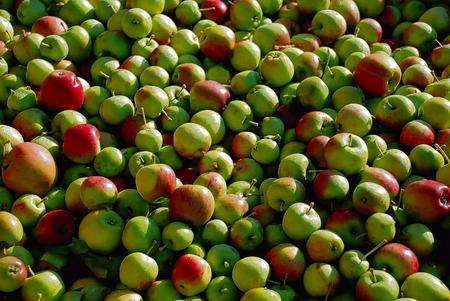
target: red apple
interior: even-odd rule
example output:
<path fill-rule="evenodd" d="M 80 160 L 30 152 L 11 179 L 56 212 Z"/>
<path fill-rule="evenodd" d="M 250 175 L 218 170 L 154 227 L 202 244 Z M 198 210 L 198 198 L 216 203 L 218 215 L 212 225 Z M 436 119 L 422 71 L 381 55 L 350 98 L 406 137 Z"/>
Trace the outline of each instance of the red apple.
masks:
<path fill-rule="evenodd" d="M 330 139 L 330 137 L 321 135 L 315 137 L 309 141 L 307 145 L 306 152 L 307 156 L 313 160 L 316 165 L 317 166 L 321 168 L 326 168 L 327 165 L 324 156 L 324 148 L 327 143 Z"/>
<path fill-rule="evenodd" d="M 175 173 L 171 167 L 167 165 L 163 164 L 153 164 L 141 168 L 137 173 L 135 179 L 136 184 L 136 188 L 141 195 L 144 199 L 150 202 L 158 199 L 162 197 L 169 197 L 174 191 L 176 187 L 176 178 Z"/>
<path fill-rule="evenodd" d="M 407 213 L 411 215 L 414 218 L 424 223 L 434 223 L 439 221 L 450 214 L 450 188 L 447 186 L 439 182 L 431 180 L 424 179 L 410 183 L 405 189 L 403 195 L 403 206 Z"/>
<path fill-rule="evenodd" d="M 151 122 L 145 123 L 143 117 L 142 119 L 142 115 L 136 115 L 131 117 L 124 122 L 122 124 L 120 130 L 120 137 L 123 142 L 128 145 L 135 145 L 135 138 L 137 134 L 139 131 L 148 128 L 150 128 L 154 125 Z"/>
<path fill-rule="evenodd" d="M 229 13 L 228 6 L 221 0 L 205 0 L 202 4 L 203 14 L 206 18 L 214 21 L 219 24 L 224 22 L 227 18 Z"/>
<path fill-rule="evenodd" d="M 358 64 L 355 70 L 354 77 L 357 84 L 362 88 L 365 93 L 375 96 L 384 96 L 394 92 L 399 83 L 401 78 L 401 70 L 393 58 L 386 54 L 381 52 L 377 52 L 364 57 Z"/>
<path fill-rule="evenodd" d="M 52 156 L 48 150 L 37 144 L 29 142 L 26 142 L 16 145 L 3 161 L 2 170 L 2 177 L 4 185 L 15 192 L 21 194 L 31 193 L 33 194 L 42 195 L 48 192 L 53 186 L 57 179 L 57 166 Z"/>
<path fill-rule="evenodd" d="M 190 296 L 198 294 L 205 290 L 211 279 L 211 268 L 207 261 L 198 256 L 190 254 L 180 256 L 173 267 L 171 280 L 176 290 L 186 296 Z"/>
<path fill-rule="evenodd" d="M 66 156 L 71 160 L 77 163 L 85 164 L 93 161 L 96 155 L 100 152 L 101 148 L 100 143 L 100 133 L 96 127 L 92 125 L 88 124 L 79 124 L 71 127 L 66 131 L 64 136 L 63 151 Z"/>
<path fill-rule="evenodd" d="M 38 33 L 44 36 L 53 35 L 58 35 L 64 33 L 68 28 L 67 24 L 60 18 L 55 16 L 45 16 L 36 20 L 33 25 L 31 29 L 32 32 L 37 33 Z"/>
<path fill-rule="evenodd" d="M 174 190 L 173 194 L 170 196 L 169 205 L 169 210 L 171 219 L 187 221 L 196 226 L 201 226 L 208 222 L 214 212 L 214 198 L 211 192 L 207 188 L 200 185 L 182 185 Z"/>
<path fill-rule="evenodd" d="M 39 244 L 46 245 L 55 245 L 66 244 L 70 242 L 74 233 L 75 229 L 75 222 L 74 217 L 71 212 L 66 210 L 58 209 L 47 213 L 41 218 L 37 224 L 34 229 L 34 235 Z"/>
<path fill-rule="evenodd" d="M 196 112 L 209 109 L 219 112 L 224 108 L 230 99 L 231 96 L 229 91 L 221 84 L 215 81 L 209 80 L 199 82 L 195 83 L 190 91 L 190 99 L 191 111 Z"/>
<path fill-rule="evenodd" d="M 378 250 L 374 257 L 374 267 L 377 269 L 384 270 L 391 274 L 400 284 L 408 276 L 415 273 L 419 271 L 419 262 L 417 257 L 413 251 L 404 245 L 399 243 L 389 243 L 384 246 Z"/>
<path fill-rule="evenodd" d="M 44 81 L 39 92 L 38 102 L 48 110 L 53 111 L 74 110 L 78 110 L 82 107 L 84 100 L 84 92 L 83 87 L 79 79 L 73 72 L 64 70 L 55 70 L 49 75 L 47 77 Z"/>
<path fill-rule="evenodd" d="M 300 279 L 305 269 L 306 265 L 305 259 L 303 254 L 301 250 L 297 247 L 289 243 L 280 244 L 272 248 L 266 255 L 266 259 L 270 266 L 274 277 L 281 281 L 292 282 L 298 282 Z"/>
<path fill-rule="evenodd" d="M 360 173 L 361 177 L 360 182 L 372 182 L 380 185 L 384 187 L 388 192 L 392 200 L 398 195 L 400 191 L 400 187 L 398 182 L 394 176 L 390 173 L 382 168 L 372 167 L 367 167 Z"/>
<path fill-rule="evenodd" d="M 402 129 L 400 136 L 400 143 L 411 148 L 413 148 L 418 145 L 423 144 L 432 145 L 435 140 L 435 133 L 432 127 L 427 123 L 423 121 L 419 120 L 415 120 L 406 124 Z"/>

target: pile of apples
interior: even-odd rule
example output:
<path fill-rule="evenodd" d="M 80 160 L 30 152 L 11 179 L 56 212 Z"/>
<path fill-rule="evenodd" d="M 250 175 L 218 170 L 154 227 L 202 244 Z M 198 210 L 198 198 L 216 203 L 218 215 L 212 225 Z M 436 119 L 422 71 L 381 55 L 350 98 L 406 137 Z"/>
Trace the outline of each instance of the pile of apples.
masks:
<path fill-rule="evenodd" d="M 437 0 L 0 0 L 0 156 L 1 164 L 0 209 L 0 300 L 51 301 L 170 301 L 174 300 L 243 301 L 291 301 L 298 300 L 355 301 L 450 301 L 450 261 L 450 1 Z"/>

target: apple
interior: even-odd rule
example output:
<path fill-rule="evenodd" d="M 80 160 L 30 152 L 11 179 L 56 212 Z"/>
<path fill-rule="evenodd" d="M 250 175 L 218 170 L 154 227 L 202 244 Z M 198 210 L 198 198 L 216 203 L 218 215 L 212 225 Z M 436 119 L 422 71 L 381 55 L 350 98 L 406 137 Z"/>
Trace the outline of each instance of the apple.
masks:
<path fill-rule="evenodd" d="M 65 132 L 64 136 L 63 151 L 66 156 L 73 161 L 77 163 L 89 163 L 93 161 L 95 157 L 100 151 L 100 133 L 96 127 L 92 125 L 88 124 L 79 124 L 71 127 Z M 80 142 L 81 144 L 84 147 L 80 147 Z"/>
<path fill-rule="evenodd" d="M 174 135 L 174 146 L 177 153 L 186 158 L 191 159 L 199 158 L 208 151 L 211 145 L 212 138 L 208 131 L 202 126 L 194 123 L 185 123 L 176 129 Z"/>
<path fill-rule="evenodd" d="M 224 276 L 219 276 L 212 279 L 206 290 L 206 296 L 208 299 L 215 300 L 223 301 L 228 300 L 234 300 L 238 298 L 238 290 L 230 277 Z"/>
<path fill-rule="evenodd" d="M 43 245 L 55 245 L 66 244 L 70 242 L 75 231 L 75 219 L 72 213 L 66 210 L 60 209 L 50 211 L 42 216 L 39 220 L 33 231 L 35 237 L 38 242 Z"/>
<path fill-rule="evenodd" d="M 78 234 L 79 239 L 84 240 L 88 247 L 95 252 L 102 254 L 110 254 L 120 245 L 122 233 L 124 226 L 124 222 L 118 214 L 111 210 L 102 209 L 100 210 L 92 211 L 83 218 L 80 224 Z"/>
<path fill-rule="evenodd" d="M 205 187 L 198 185 L 182 185 L 177 187 L 170 196 L 169 207 L 171 219 L 180 220 L 191 222 L 194 226 L 201 226 L 207 223 L 212 216 L 214 211 L 214 198 L 211 192 Z"/>
<path fill-rule="evenodd" d="M 166 224 L 162 232 L 162 241 L 166 247 L 173 251 L 180 251 L 185 249 L 189 247 L 193 242 L 194 234 L 191 228 L 185 223 L 176 221 L 177 222 L 173 222 Z"/>
<path fill-rule="evenodd" d="M 303 254 L 301 250 L 292 244 L 287 243 L 285 244 L 281 244 L 274 247 L 267 253 L 265 257 L 270 266 L 271 266 L 273 275 L 280 281 L 293 282 L 299 281 L 305 269 L 305 259 Z"/>
<path fill-rule="evenodd" d="M 328 168 L 335 169 L 342 172 L 346 175 L 353 175 L 360 172 L 364 167 L 368 159 L 368 150 L 364 141 L 359 137 L 355 135 L 347 133 L 340 133 L 332 137 L 327 143 L 324 149 L 324 155 Z"/>
<path fill-rule="evenodd" d="M 385 245 L 380 249 L 375 254 L 373 263 L 375 268 L 389 272 L 399 283 L 402 283 L 404 279 L 410 275 L 415 273 L 419 271 L 419 262 L 414 252 L 410 249 L 404 245 L 399 243 L 390 243 Z"/>
<path fill-rule="evenodd" d="M 262 244 L 263 240 L 263 229 L 261 225 L 258 220 L 248 217 L 237 220 L 233 225 L 230 230 L 230 241 L 232 245 L 241 250 L 246 251 L 250 251 L 255 250 L 258 246 Z"/>
<path fill-rule="evenodd" d="M 43 147 L 37 144 L 28 142 L 24 142 L 16 145 L 8 155 L 3 159 L 2 174 L 2 178 L 5 186 L 14 191 L 21 194 L 28 193 L 33 193 L 38 195 L 42 195 L 48 192 L 56 182 L 57 166 L 51 154 Z"/>
<path fill-rule="evenodd" d="M 247 213 L 249 209 L 249 205 L 245 197 L 240 195 L 234 194 L 227 194 L 215 199 L 214 212 L 214 217 L 219 219 L 225 222 L 226 224 L 231 225 L 239 219 L 243 217 L 245 213 Z"/>
<path fill-rule="evenodd" d="M 368 182 L 363 182 L 358 184 L 354 190 L 352 198 L 354 207 L 359 213 L 369 215 L 380 212 L 381 213 L 385 213 L 389 209 L 390 203 L 390 196 L 387 190 L 382 186 L 376 183 Z"/>
<path fill-rule="evenodd" d="M 323 43 L 327 43 L 334 42 L 338 38 L 345 34 L 347 27 L 346 21 L 342 15 L 338 12 L 331 10 L 326 9 L 317 12 L 314 16 L 311 23 L 313 33 L 319 37 Z"/>
<path fill-rule="evenodd" d="M 283 230 L 287 236 L 293 240 L 298 241 L 303 241 L 307 240 L 310 235 L 321 227 L 321 221 L 320 217 L 316 211 L 312 207 L 312 205 L 308 205 L 303 203 L 297 203 L 290 206 L 285 212 L 283 216 L 282 224 Z"/>
<path fill-rule="evenodd" d="M 155 300 L 168 301 L 180 299 L 182 298 L 182 295 L 177 291 L 173 285 L 171 280 L 167 279 L 164 279 L 160 280 L 154 281 L 150 288 L 146 291 L 145 296 L 147 299 L 151 300 Z"/>
<path fill-rule="evenodd" d="M 357 85 L 366 93 L 375 96 L 385 96 L 392 93 L 395 90 L 399 83 L 401 78 L 401 71 L 395 60 L 386 54 L 384 53 L 378 52 L 366 56 L 357 64 L 354 75 Z"/>
<path fill-rule="evenodd" d="M 40 89 L 38 97 L 39 98 L 38 102 L 47 109 L 52 111 L 73 110 L 77 110 L 82 107 L 84 100 L 84 92 L 80 81 L 73 72 L 62 70 L 56 70 L 46 77 Z"/>
<path fill-rule="evenodd" d="M 380 270 L 375 270 L 371 269 L 371 270 L 363 274 L 358 280 L 356 287 L 356 297 L 360 300 L 395 300 L 399 295 L 399 286 L 396 280 L 388 273 L 384 271 Z"/>
<path fill-rule="evenodd" d="M 405 146 L 413 148 L 421 144 L 432 145 L 436 139 L 436 135 L 434 129 L 429 124 L 424 121 L 418 120 L 413 120 L 404 125 L 400 134 L 400 140 L 401 144 L 405 145 Z"/>
<path fill-rule="evenodd" d="M 58 35 L 64 33 L 68 28 L 67 24 L 60 18 L 56 16 L 43 16 L 35 21 L 32 25 L 31 30 L 33 32 L 38 33 L 46 37 L 46 36 L 53 35 Z"/>
<path fill-rule="evenodd" d="M 200 49 L 203 54 L 207 57 L 215 61 L 222 61 L 226 59 L 230 56 L 235 45 L 235 36 L 234 32 L 227 27 L 220 25 L 216 25 L 209 27 L 204 31 L 200 37 Z"/>
<path fill-rule="evenodd" d="M 450 207 L 447 201 L 449 193 L 447 186 L 436 181 L 425 179 L 413 182 L 406 186 L 403 196 L 403 206 L 407 213 L 419 221 L 426 223 L 433 223 L 437 222 L 449 214 Z"/>
<path fill-rule="evenodd" d="M 233 247 L 229 245 L 225 244 L 219 244 L 211 247 L 208 251 L 206 255 L 206 259 L 210 265 L 212 270 L 214 274 L 219 275 L 228 275 L 231 273 L 234 266 L 236 262 L 240 260 L 240 255 L 238 251 Z"/>
<path fill-rule="evenodd" d="M 269 278 L 270 268 L 269 264 L 262 258 L 253 256 L 249 256 L 241 259 L 237 261 L 233 268 L 232 272 L 232 276 L 233 280 L 236 285 L 241 291 L 246 292 L 252 289 L 265 286 Z"/>
<path fill-rule="evenodd" d="M 359 22 L 360 18 L 360 11 L 356 3 L 352 0 L 331 0 L 329 8 L 341 14 L 344 18 L 346 22 L 349 27 L 355 27 L 358 22 Z"/>
<path fill-rule="evenodd" d="M 325 263 L 313 263 L 306 268 L 303 278 L 303 284 L 306 291 L 309 296 L 314 297 L 321 297 L 330 296 L 334 294 L 338 287 L 341 280 L 341 277 L 337 269 L 333 266 L 329 264 Z"/>
<path fill-rule="evenodd" d="M 86 208 L 93 210 L 99 209 L 111 206 L 116 202 L 118 192 L 117 188 L 113 182 L 107 178 L 100 176 L 90 176 L 85 179 L 82 184 L 80 188 L 80 196 L 82 201 Z"/>
<path fill-rule="evenodd" d="M 418 256 L 427 258 L 432 252 L 434 248 L 435 244 L 435 239 L 433 234 L 429 228 L 426 225 L 418 223 L 406 225 L 402 230 L 401 235 L 401 241 L 414 252 Z"/>
<path fill-rule="evenodd" d="M 385 240 L 390 241 L 394 239 L 396 233 L 396 229 L 395 227 L 396 223 L 394 219 L 391 215 L 384 213 L 373 213 L 366 221 L 366 228 L 368 239 L 372 244 L 378 244 Z"/>
<path fill-rule="evenodd" d="M 328 230 L 317 230 L 311 234 L 307 241 L 306 247 L 309 256 L 313 261 L 318 262 L 330 262 L 340 257 L 344 249 L 344 243 L 340 237 L 336 234 Z"/>
<path fill-rule="evenodd" d="M 397 181 L 401 182 L 408 178 L 411 172 L 412 167 L 411 162 L 408 156 L 402 151 L 398 149 L 388 149 L 387 151 L 374 160 L 373 165 L 375 167 L 384 169 L 393 175 L 397 180 Z"/>
<path fill-rule="evenodd" d="M 27 277 L 27 270 L 24 263 L 18 258 L 11 256 L 5 256 L 0 258 L 0 272 L 2 281 L 0 287 L 0 291 L 4 293 L 12 292 L 20 288 L 24 283 Z"/>
<path fill-rule="evenodd" d="M 403 40 L 404 44 L 415 47 L 422 51 L 428 51 L 431 47 L 437 37 L 437 33 L 436 33 L 435 29 L 428 24 L 424 22 L 415 22 L 409 25 L 404 31 L 403 36 Z"/>
<path fill-rule="evenodd" d="M 47 300 L 59 300 L 65 292 L 65 286 L 63 281 L 57 273 L 53 271 L 44 270 L 27 278 L 21 289 L 21 295 L 24 300 L 28 301 L 35 300 L 39 300 L 39 298 L 43 298 Z"/>
<path fill-rule="evenodd" d="M 422 272 L 418 272 L 411 275 L 406 278 L 401 287 L 401 292 L 402 296 L 419 300 L 424 298 L 431 301 L 445 300 L 449 296 L 450 292 L 444 283 L 438 278 L 428 273 Z"/>
<path fill-rule="evenodd" d="M 173 268 L 172 275 L 171 279 L 176 290 L 186 296 L 192 296 L 200 293 L 206 289 L 211 279 L 211 268 L 207 261 L 198 256 L 194 255 L 182 255 L 176 262 Z"/>
<path fill-rule="evenodd" d="M 127 287 L 134 290 L 142 291 L 150 287 L 152 283 L 156 280 L 158 273 L 158 266 L 154 259 L 143 253 L 138 252 L 134 252 L 126 256 L 122 261 L 120 265 L 119 276 L 121 282 Z"/>
<path fill-rule="evenodd" d="M 323 201 L 336 199 L 341 200 L 345 199 L 349 191 L 349 183 L 346 177 L 341 173 L 335 170 L 325 170 L 318 173 L 314 179 L 313 186 L 313 193 L 319 200 Z"/>
<path fill-rule="evenodd" d="M 240 300 L 245 301 L 257 300 L 266 301 L 274 300 L 275 301 L 280 301 L 282 300 L 280 295 L 275 291 L 267 288 L 253 288 L 245 293 Z"/>
<path fill-rule="evenodd" d="M 148 202 L 152 202 L 162 197 L 167 197 L 172 194 L 175 189 L 176 185 L 176 177 L 175 173 L 171 167 L 167 165 L 163 164 L 152 164 L 147 166 L 140 168 L 136 175 L 136 188 L 140 195 Z M 148 179 L 153 179 L 149 183 Z"/>
<path fill-rule="evenodd" d="M 333 121 L 332 117 L 325 113 L 320 111 L 313 111 L 307 113 L 300 118 L 297 125 L 295 129 L 296 136 L 300 141 L 304 142 L 308 142 L 313 138 L 317 136 L 326 136 L 330 137 L 334 135 L 335 131 L 334 121 Z"/>
<path fill-rule="evenodd" d="M 363 221 L 355 211 L 351 209 L 339 209 L 330 214 L 326 220 L 325 228 L 337 234 L 343 241 L 345 245 L 353 248 L 361 246 L 363 242 L 361 235 L 365 232 Z"/>

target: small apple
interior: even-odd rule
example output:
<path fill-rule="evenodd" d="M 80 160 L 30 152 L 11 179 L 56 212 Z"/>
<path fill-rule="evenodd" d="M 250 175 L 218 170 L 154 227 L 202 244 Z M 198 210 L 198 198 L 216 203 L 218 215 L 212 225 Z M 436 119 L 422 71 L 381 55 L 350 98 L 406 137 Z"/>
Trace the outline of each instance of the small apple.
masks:
<path fill-rule="evenodd" d="M 186 296 L 192 296 L 200 293 L 206 289 L 211 279 L 211 268 L 207 262 L 203 259 L 195 255 L 182 255 L 176 262 L 173 268 L 172 275 L 171 279 L 176 290 Z"/>

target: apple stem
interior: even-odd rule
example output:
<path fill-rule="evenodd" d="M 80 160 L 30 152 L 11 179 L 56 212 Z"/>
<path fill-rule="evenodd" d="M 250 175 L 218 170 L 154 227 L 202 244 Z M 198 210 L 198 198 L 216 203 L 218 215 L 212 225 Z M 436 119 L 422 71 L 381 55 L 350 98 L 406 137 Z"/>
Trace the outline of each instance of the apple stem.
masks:
<path fill-rule="evenodd" d="M 381 156 L 382 155 L 385 153 L 385 151 L 383 151 L 379 145 L 377 145 L 379 144 L 375 142 L 375 145 L 377 149 Z"/>
<path fill-rule="evenodd" d="M 399 200 L 397 206 L 400 208 L 402 208 L 403 198 L 404 189 L 401 189 L 399 195 Z"/>
<path fill-rule="evenodd" d="M 144 107 L 141 107 L 141 113 L 144 123 L 145 126 L 147 123 L 145 112 L 145 111 Z"/>
<path fill-rule="evenodd" d="M 255 213 L 253 210 L 251 213 L 246 216 L 246 218 L 252 217 L 256 214 Z"/>
<path fill-rule="evenodd" d="M 247 191 L 245 195 L 245 196 L 249 195 L 251 190 L 253 189 L 257 182 L 257 179 L 252 179 L 250 182 L 250 186 Z"/>
<path fill-rule="evenodd" d="M 435 145 L 435 147 L 444 158 L 447 163 L 450 163 L 450 159 L 449 158 L 445 152 L 442 148 L 437 142 Z"/>
<path fill-rule="evenodd" d="M 307 214 L 314 208 L 315 204 L 316 203 L 312 202 L 309 204 L 309 207 L 307 211 L 306 210 L 306 214 Z"/>
<path fill-rule="evenodd" d="M 353 137 L 350 133 L 349 135 L 349 146 L 351 146 L 353 141 Z"/>
<path fill-rule="evenodd" d="M 50 49 L 50 45 L 48 43 L 42 42 L 41 41 L 41 45 L 46 46 L 44 47 L 49 47 Z"/>
<path fill-rule="evenodd" d="M 268 283 L 276 285 L 281 285 L 281 283 L 277 281 L 271 280 L 270 279 L 266 281 L 268 282 Z"/>
<path fill-rule="evenodd" d="M 3 248 L 3 255 L 6 256 L 7 254 L 7 249 L 5 248 Z"/>
<path fill-rule="evenodd" d="M 215 161 L 212 165 L 214 169 L 217 169 L 215 170 L 219 169 L 219 164 L 216 162 Z"/>
<path fill-rule="evenodd" d="M 153 240 L 153 241 L 146 253 L 148 255 L 152 253 L 155 246 L 157 246 L 158 242 L 157 240 Z"/>
<path fill-rule="evenodd" d="M 440 47 L 442 47 L 443 46 L 441 42 L 437 39 L 435 39 L 434 42 Z"/>
<path fill-rule="evenodd" d="M 221 288 L 219 291 L 219 292 L 224 293 L 226 293 L 228 290 L 228 288 L 224 287 L 225 288 Z"/>
<path fill-rule="evenodd" d="M 253 121 L 249 121 L 249 124 L 253 126 L 257 127 L 260 125 L 258 123 Z"/>
<path fill-rule="evenodd" d="M 167 113 L 164 109 L 160 112 L 170 121 L 174 120 L 167 114 Z"/>
<path fill-rule="evenodd" d="M 329 73 L 330 73 L 331 77 L 335 78 L 334 77 L 334 74 L 330 67 L 328 65 L 326 68 Z"/>
<path fill-rule="evenodd" d="M 109 77 L 110 76 L 102 71 L 100 73 L 101 76 L 108 79 Z"/>
<path fill-rule="evenodd" d="M 367 233 L 363 233 L 356 236 L 357 241 L 358 240 L 363 237 L 367 235 Z"/>
<path fill-rule="evenodd" d="M 285 286 L 287 281 L 288 275 L 288 273 L 285 273 L 283 280 L 283 281 L 282 285 Z"/>
<path fill-rule="evenodd" d="M 42 299 L 42 293 L 38 293 L 37 296 L 38 297 L 37 301 L 41 301 Z"/>
<path fill-rule="evenodd" d="M 263 137 L 266 139 L 270 139 L 275 141 L 279 141 L 281 140 L 281 136 L 278 134 L 274 134 L 276 135 L 268 135 Z"/>
<path fill-rule="evenodd" d="M 216 7 L 210 7 L 208 8 L 201 8 L 200 11 L 203 12 L 213 11 L 216 10 Z"/>
<path fill-rule="evenodd" d="M 186 86 L 184 83 L 181 87 L 181 89 L 179 89 L 175 95 L 175 99 L 178 99 L 182 94 L 183 90 L 185 90 Z"/>
<path fill-rule="evenodd" d="M 161 248 L 160 246 L 158 250 L 160 251 L 160 252 L 164 250 L 167 246 L 165 244 L 161 246 Z"/>
<path fill-rule="evenodd" d="M 441 80 L 436 76 L 436 74 L 434 70 L 431 70 L 432 75 L 435 81 L 438 82 Z"/>
<path fill-rule="evenodd" d="M 35 274 L 30 265 L 27 265 L 27 269 L 28 271 L 31 275 L 32 276 L 36 275 Z"/>
<path fill-rule="evenodd" d="M 362 260 L 364 260 L 369 256 L 375 252 L 388 242 L 386 239 L 383 239 L 382 241 L 378 243 L 375 247 L 363 256 Z"/>
<path fill-rule="evenodd" d="M 361 29 L 357 27 L 355 30 L 354 34 L 357 38 L 358 36 L 360 30 Z"/>
<path fill-rule="evenodd" d="M 376 283 L 377 281 L 376 274 L 375 276 L 374 269 L 372 268 L 370 268 L 370 272 L 372 277 L 373 282 Z"/>
<path fill-rule="evenodd" d="M 228 269 L 230 265 L 228 261 L 224 261 L 223 266 L 227 269 Z"/>
<path fill-rule="evenodd" d="M 295 47 L 295 45 L 290 44 L 288 45 L 275 45 L 274 48 L 276 50 L 282 50 L 288 48 Z"/>
<path fill-rule="evenodd" d="M 331 284 L 329 284 L 327 289 L 327 293 L 324 299 L 324 301 L 328 301 L 328 299 L 330 295 L 332 287 Z"/>

